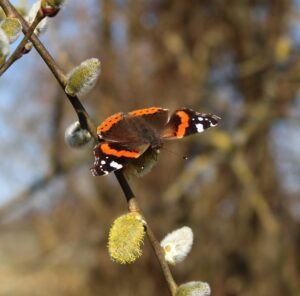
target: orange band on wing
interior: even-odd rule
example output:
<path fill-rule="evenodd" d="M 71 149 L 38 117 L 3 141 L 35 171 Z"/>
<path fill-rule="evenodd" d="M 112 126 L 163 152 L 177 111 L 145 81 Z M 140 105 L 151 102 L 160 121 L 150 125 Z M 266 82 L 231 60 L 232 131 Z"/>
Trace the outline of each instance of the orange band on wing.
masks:
<path fill-rule="evenodd" d="M 186 112 L 182 111 L 179 111 L 175 113 L 180 117 L 181 122 L 176 133 L 176 137 L 178 138 L 182 138 L 186 132 L 187 127 L 188 129 L 189 124 L 189 120 L 190 118 Z"/>
<path fill-rule="evenodd" d="M 136 151 L 121 150 L 117 150 L 110 147 L 108 143 L 105 143 L 100 145 L 100 148 L 105 155 L 112 155 L 118 157 L 119 157 L 138 158 L 140 155 L 140 153 Z"/>
<path fill-rule="evenodd" d="M 100 124 L 97 128 L 97 133 L 100 134 L 101 132 L 105 132 L 109 130 L 113 125 L 120 121 L 123 117 L 122 113 L 116 113 L 108 118 Z"/>
<path fill-rule="evenodd" d="M 151 108 L 147 108 L 135 110 L 128 113 L 129 115 L 136 116 L 140 116 L 152 114 L 156 113 L 161 110 L 163 110 L 162 108 L 156 107 L 149 107 Z"/>

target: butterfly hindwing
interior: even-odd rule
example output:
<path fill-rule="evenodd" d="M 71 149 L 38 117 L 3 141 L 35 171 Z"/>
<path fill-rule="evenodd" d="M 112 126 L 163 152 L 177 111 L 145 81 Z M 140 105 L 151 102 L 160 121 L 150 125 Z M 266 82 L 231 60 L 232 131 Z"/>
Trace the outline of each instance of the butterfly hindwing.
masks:
<path fill-rule="evenodd" d="M 94 153 L 95 159 L 93 167 L 91 169 L 93 176 L 107 175 L 111 172 L 121 169 L 131 160 L 140 157 L 147 147 L 143 146 L 132 149 L 121 145 L 117 143 L 112 143 L 102 142 L 97 145 L 94 149 Z"/>

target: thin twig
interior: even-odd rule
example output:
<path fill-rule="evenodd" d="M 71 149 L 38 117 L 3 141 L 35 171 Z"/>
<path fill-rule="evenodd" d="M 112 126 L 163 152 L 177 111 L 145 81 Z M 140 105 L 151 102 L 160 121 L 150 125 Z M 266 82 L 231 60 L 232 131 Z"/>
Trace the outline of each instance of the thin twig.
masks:
<path fill-rule="evenodd" d="M 160 244 L 156 238 L 149 225 L 148 224 L 146 225 L 147 229 L 147 235 L 150 242 L 158 260 L 161 267 L 166 280 L 169 286 L 169 290 L 170 290 L 172 296 L 175 296 L 176 294 L 177 289 L 177 285 L 173 278 L 172 274 L 168 265 L 166 261 L 165 260 L 163 250 L 160 245 Z"/>
<path fill-rule="evenodd" d="M 134 194 L 131 189 L 128 183 L 123 174 L 120 170 L 116 170 L 118 171 L 115 171 L 115 175 L 123 191 L 127 201 L 129 203 L 132 198 L 134 198 Z"/>

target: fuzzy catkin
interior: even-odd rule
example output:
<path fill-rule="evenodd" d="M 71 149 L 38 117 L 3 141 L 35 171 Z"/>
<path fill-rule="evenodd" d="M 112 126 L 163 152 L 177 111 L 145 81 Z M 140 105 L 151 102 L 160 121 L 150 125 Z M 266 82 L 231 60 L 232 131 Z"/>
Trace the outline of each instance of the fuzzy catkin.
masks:
<path fill-rule="evenodd" d="M 101 64 L 99 60 L 95 58 L 91 58 L 83 62 L 78 66 L 74 68 L 68 76 L 69 76 L 68 82 L 65 89 L 66 93 L 73 96 L 78 95 L 76 96 L 81 96 L 87 94 L 95 85 L 98 78 L 100 74 L 100 68 Z"/>

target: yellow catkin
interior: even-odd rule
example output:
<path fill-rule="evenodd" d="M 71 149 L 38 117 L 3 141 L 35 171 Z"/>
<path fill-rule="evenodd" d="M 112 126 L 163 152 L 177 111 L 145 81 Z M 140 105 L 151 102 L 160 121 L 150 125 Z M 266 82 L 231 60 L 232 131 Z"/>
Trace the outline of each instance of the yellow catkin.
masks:
<path fill-rule="evenodd" d="M 144 225 L 140 214 L 136 213 L 128 213 L 117 218 L 114 222 L 110 230 L 108 243 L 108 247 L 109 253 L 112 259 L 116 262 L 123 264 L 133 263 L 135 261 L 142 255 L 141 246 L 143 242 L 145 233 Z"/>

